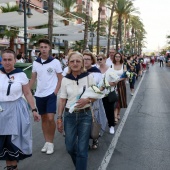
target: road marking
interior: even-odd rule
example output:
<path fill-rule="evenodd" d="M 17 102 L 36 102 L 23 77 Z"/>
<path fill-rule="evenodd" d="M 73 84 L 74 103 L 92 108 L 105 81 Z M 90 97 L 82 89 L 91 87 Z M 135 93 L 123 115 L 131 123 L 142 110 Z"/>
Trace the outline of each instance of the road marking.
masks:
<path fill-rule="evenodd" d="M 104 157 L 102 161 L 100 166 L 99 166 L 98 170 L 106 170 L 107 167 L 109 163 L 113 153 L 117 144 L 118 140 L 123 128 L 128 116 L 133 103 L 135 98 L 137 94 L 137 92 L 138 92 L 142 82 L 145 75 L 145 73 L 144 73 L 140 82 L 139 83 L 137 88 L 134 94 L 134 95 L 131 100 L 129 104 L 127 109 L 126 110 L 124 115 L 116 131 L 114 136 L 113 137 L 110 145 L 107 151 L 106 152 Z"/>

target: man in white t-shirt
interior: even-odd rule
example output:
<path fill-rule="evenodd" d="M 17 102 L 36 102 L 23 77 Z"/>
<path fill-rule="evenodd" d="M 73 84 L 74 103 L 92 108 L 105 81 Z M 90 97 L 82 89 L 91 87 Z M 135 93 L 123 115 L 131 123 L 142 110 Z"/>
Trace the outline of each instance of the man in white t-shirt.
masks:
<path fill-rule="evenodd" d="M 162 54 L 159 58 L 160 64 L 160 68 L 162 66 L 163 68 L 164 64 L 163 63 L 165 59 L 164 54 Z"/>
<path fill-rule="evenodd" d="M 113 48 L 109 50 L 109 58 L 107 58 L 106 63 L 107 66 L 112 67 L 110 66 L 114 63 L 112 63 L 114 55 L 116 51 L 113 49 Z"/>
<path fill-rule="evenodd" d="M 61 85 L 62 75 L 62 69 L 59 61 L 51 56 L 49 56 L 50 45 L 50 41 L 47 39 L 40 39 L 39 42 L 39 46 L 41 54 L 41 56 L 39 57 L 33 62 L 32 75 L 30 82 L 30 88 L 33 88 L 32 87 L 36 80 L 37 80 L 37 85 L 35 94 L 36 104 L 38 111 L 41 116 L 42 122 L 42 128 L 45 140 L 45 144 L 41 151 L 46 153 L 47 154 L 52 154 L 54 151 L 54 146 L 53 142 L 56 126 L 54 119 L 55 113 L 56 113 L 57 95 Z"/>

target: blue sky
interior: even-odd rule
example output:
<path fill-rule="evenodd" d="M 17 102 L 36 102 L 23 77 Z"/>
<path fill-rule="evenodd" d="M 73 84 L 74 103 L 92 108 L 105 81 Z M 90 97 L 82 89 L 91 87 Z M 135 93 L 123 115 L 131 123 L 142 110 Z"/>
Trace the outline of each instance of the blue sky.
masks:
<path fill-rule="evenodd" d="M 140 11 L 140 15 L 139 15 L 144 25 L 145 29 L 147 33 L 146 38 L 146 46 L 147 48 L 143 50 L 145 51 L 154 51 L 160 49 L 164 46 L 165 46 L 167 41 L 166 36 L 166 35 L 170 35 L 170 0 L 135 0 L 134 2 L 134 6 Z"/>

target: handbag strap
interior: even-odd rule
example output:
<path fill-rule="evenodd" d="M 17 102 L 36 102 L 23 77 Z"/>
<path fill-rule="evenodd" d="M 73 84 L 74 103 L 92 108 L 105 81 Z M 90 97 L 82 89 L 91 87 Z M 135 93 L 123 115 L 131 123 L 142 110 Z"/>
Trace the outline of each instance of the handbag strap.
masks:
<path fill-rule="evenodd" d="M 91 103 L 90 104 L 90 108 L 92 115 L 92 121 L 95 122 L 95 118 L 93 109 Z M 89 76 L 87 76 L 87 82 L 89 88 Z"/>

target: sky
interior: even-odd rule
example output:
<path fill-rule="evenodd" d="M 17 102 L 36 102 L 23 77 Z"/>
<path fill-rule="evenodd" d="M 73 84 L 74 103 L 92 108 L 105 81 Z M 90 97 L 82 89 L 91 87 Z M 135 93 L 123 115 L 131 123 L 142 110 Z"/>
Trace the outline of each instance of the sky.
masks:
<path fill-rule="evenodd" d="M 162 49 L 167 43 L 166 35 L 170 35 L 170 0 L 135 0 L 134 3 L 135 8 L 138 8 L 138 10 L 140 13 L 139 15 L 146 31 L 147 32 L 145 41 L 147 42 L 145 44 L 146 48 L 142 50 L 144 51 L 156 51 Z"/>

